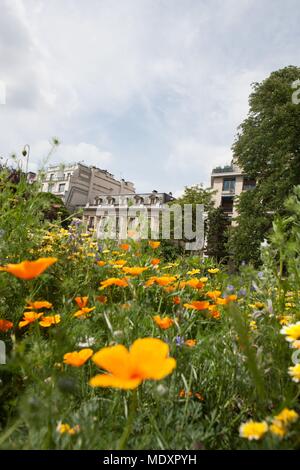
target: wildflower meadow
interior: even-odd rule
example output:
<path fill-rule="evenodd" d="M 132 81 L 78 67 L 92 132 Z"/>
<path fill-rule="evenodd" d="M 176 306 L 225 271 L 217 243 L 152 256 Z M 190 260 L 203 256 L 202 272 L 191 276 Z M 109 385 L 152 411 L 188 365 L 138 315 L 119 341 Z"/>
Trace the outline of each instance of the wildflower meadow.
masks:
<path fill-rule="evenodd" d="M 185 449 L 189 450 L 234 449 L 299 449 L 300 315 L 300 265 L 299 258 L 300 188 L 285 202 L 290 217 L 276 219 L 270 237 L 261 249 L 261 265 L 258 271 L 247 264 L 231 274 L 226 265 L 217 264 L 213 259 L 192 253 L 172 258 L 166 257 L 161 240 L 97 240 L 93 231 L 87 229 L 78 216 L 48 221 L 37 189 L 21 179 L 20 184 L 7 183 L 2 171 L 0 198 L 0 337 L 2 348 L 0 371 L 0 449 Z"/>

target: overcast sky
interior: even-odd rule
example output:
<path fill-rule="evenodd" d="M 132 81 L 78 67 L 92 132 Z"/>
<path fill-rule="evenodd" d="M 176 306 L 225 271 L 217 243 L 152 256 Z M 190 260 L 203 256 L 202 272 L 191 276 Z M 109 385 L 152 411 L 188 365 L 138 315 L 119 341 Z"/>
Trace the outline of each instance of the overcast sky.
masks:
<path fill-rule="evenodd" d="M 184 186 L 202 182 L 207 185 L 212 167 L 230 162 L 232 145 L 237 127 L 246 116 L 251 83 L 265 78 L 272 71 L 288 65 L 299 65 L 300 53 L 300 0 L 172 0 L 0 0 L 0 82 L 6 86 L 6 104 L 0 104 L 0 156 L 7 156 L 13 152 L 20 152 L 26 142 L 31 146 L 31 170 L 37 169 L 49 151 L 49 140 L 56 135 L 62 143 L 49 163 L 81 161 L 110 170 L 116 177 L 134 181 L 137 191 L 157 190 L 179 194 Z"/>

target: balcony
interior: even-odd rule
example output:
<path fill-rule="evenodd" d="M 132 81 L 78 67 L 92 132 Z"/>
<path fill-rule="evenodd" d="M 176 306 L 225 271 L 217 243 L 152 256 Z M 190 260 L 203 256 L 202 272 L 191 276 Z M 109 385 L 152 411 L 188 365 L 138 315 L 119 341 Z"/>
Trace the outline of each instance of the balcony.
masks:
<path fill-rule="evenodd" d="M 223 173 L 231 173 L 236 171 L 232 165 L 227 165 L 223 167 L 220 166 L 216 167 L 212 170 L 213 175 L 214 174 Z"/>

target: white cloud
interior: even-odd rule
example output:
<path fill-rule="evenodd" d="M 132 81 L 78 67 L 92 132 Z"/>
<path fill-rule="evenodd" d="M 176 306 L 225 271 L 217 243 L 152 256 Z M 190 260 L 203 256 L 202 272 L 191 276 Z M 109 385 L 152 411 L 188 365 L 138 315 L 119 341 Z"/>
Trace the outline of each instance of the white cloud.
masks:
<path fill-rule="evenodd" d="M 139 190 L 147 191 L 153 189 L 179 191 L 185 185 L 208 181 L 211 167 L 231 159 L 231 148 L 237 126 L 246 115 L 251 82 L 261 80 L 273 70 L 298 61 L 299 15 L 298 0 L 287 0 L 284 11 L 280 0 L 266 0 L 262 2 L 251 0 L 213 0 L 209 2 L 189 0 L 121 0 L 77 2 L 69 0 L 2 0 L 0 22 L 0 80 L 6 83 L 6 105 L 0 106 L 0 156 L 19 151 L 28 142 L 31 146 L 31 163 L 35 168 L 47 152 L 47 139 L 57 135 L 64 143 L 53 157 L 67 161 L 84 160 L 87 164 L 104 165 L 114 173 L 134 181 Z"/>
<path fill-rule="evenodd" d="M 68 144 L 60 143 L 51 153 L 52 147 L 53 149 L 51 142 L 43 141 L 39 141 L 31 148 L 30 155 L 34 163 L 30 166 L 33 171 L 49 164 L 53 164 L 67 162 L 87 162 L 91 165 L 106 169 L 112 161 L 112 155 L 110 152 L 101 150 L 94 145 L 82 142 L 78 143 L 77 145 L 73 144 Z"/>

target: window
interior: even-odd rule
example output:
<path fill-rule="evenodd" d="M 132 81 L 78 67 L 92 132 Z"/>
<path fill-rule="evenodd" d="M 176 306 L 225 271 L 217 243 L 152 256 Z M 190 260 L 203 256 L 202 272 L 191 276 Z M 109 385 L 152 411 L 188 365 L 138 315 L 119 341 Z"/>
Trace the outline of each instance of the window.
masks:
<path fill-rule="evenodd" d="M 246 177 L 244 177 L 243 182 L 243 190 L 250 190 L 255 188 L 256 184 L 256 183 L 255 179 Z"/>
<path fill-rule="evenodd" d="M 61 183 L 63 184 L 59 184 L 59 187 L 58 192 L 61 193 L 65 191 L 65 183 Z"/>
<path fill-rule="evenodd" d="M 233 212 L 233 197 L 223 197 L 221 203 L 221 207 L 223 208 L 224 212 L 228 214 Z"/>
<path fill-rule="evenodd" d="M 224 191 L 231 192 L 235 192 L 235 178 L 224 178 L 223 182 L 223 186 L 222 190 Z"/>
<path fill-rule="evenodd" d="M 54 177 L 54 174 L 50 174 L 50 178 L 49 176 L 50 181 L 52 181 Z"/>
<path fill-rule="evenodd" d="M 54 185 L 54 183 L 49 183 L 48 186 L 48 192 L 52 192 Z"/>

